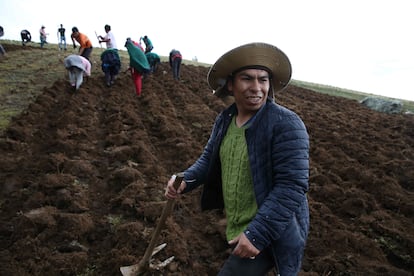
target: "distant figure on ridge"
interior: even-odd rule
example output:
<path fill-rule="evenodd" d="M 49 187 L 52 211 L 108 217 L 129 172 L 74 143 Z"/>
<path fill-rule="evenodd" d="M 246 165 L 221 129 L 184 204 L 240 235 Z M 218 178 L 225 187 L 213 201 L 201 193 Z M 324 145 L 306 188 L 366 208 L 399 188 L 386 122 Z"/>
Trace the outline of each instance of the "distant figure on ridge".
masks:
<path fill-rule="evenodd" d="M 109 25 L 105 25 L 104 27 L 106 34 L 104 37 L 100 36 L 98 37 L 99 39 L 99 43 L 104 42 L 106 43 L 107 49 L 113 48 L 114 49 L 118 49 L 114 34 L 113 33 L 111 30 L 111 26 Z"/>
<path fill-rule="evenodd" d="M 134 82 L 135 87 L 137 96 L 141 96 L 142 86 L 142 80 L 143 74 L 150 72 L 150 66 L 146 57 L 142 49 L 138 43 L 134 42 L 129 38 L 127 38 L 125 45 L 126 49 L 127 48 L 130 59 L 129 70 L 131 71 L 131 75 Z"/>
<path fill-rule="evenodd" d="M 48 35 L 45 30 L 45 26 L 42 25 L 40 31 L 39 29 L 40 39 L 40 45 L 42 49 L 45 43 L 46 45 L 47 43 L 47 35 Z"/>
<path fill-rule="evenodd" d="M 173 73 L 173 78 L 176 80 L 180 80 L 180 69 L 182 60 L 182 56 L 179 50 L 174 49 L 170 51 L 169 58 L 169 63 Z"/>
<path fill-rule="evenodd" d="M 59 44 L 59 50 L 62 50 L 62 46 L 65 51 L 67 50 L 67 46 L 65 32 L 65 27 L 64 29 L 63 24 L 60 24 L 60 27 L 57 32 Z"/>
<path fill-rule="evenodd" d="M 5 50 L 1 44 L 0 45 L 0 54 L 1 56 L 5 56 L 6 54 Z M 4 34 L 4 30 L 2 26 L 0 26 L 0 36 L 1 38 Z"/>
<path fill-rule="evenodd" d="M 153 45 L 151 41 L 146 34 L 143 38 L 141 36 L 140 41 L 143 40 L 145 44 L 145 54 L 151 52 L 153 49 Z"/>
<path fill-rule="evenodd" d="M 89 60 L 82 56 L 74 54 L 71 54 L 64 59 L 64 65 L 67 70 L 68 70 L 69 74 L 69 81 L 71 85 L 75 90 L 75 91 L 79 90 L 80 87 L 83 82 L 83 77 L 84 75 L 89 76 L 91 75 L 91 65 L 89 61 Z"/>
<path fill-rule="evenodd" d="M 27 44 L 25 43 L 31 42 L 31 35 L 29 31 L 27 30 L 22 30 L 21 33 L 22 45 L 24 46 Z"/>
<path fill-rule="evenodd" d="M 115 79 L 118 74 L 121 67 L 121 63 L 120 58 L 118 52 L 118 50 L 114 48 L 110 48 L 106 50 L 101 54 L 101 62 L 102 62 L 101 66 L 102 70 L 105 74 L 105 80 L 106 84 L 108 87 L 114 84 Z"/>
<path fill-rule="evenodd" d="M 73 27 L 72 30 L 71 38 L 73 43 L 73 48 L 76 49 L 75 39 L 80 45 L 79 54 L 89 60 L 89 58 L 92 52 L 92 44 L 88 37 L 84 34 L 79 32 L 78 28 L 77 27 Z"/>

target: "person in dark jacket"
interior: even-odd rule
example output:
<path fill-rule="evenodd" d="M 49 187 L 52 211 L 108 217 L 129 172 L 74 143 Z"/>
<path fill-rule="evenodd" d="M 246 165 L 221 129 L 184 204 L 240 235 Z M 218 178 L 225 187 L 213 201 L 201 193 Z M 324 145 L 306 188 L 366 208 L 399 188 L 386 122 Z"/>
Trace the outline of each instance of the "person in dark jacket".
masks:
<path fill-rule="evenodd" d="M 25 43 L 31 42 L 31 35 L 29 31 L 25 29 L 26 30 L 22 30 L 20 34 L 21 34 L 22 46 L 24 46 L 27 44 Z"/>
<path fill-rule="evenodd" d="M 6 52 L 3 46 L 0 44 L 0 54 L 1 56 L 5 56 L 6 54 Z M 4 34 L 4 30 L 2 26 L 0 26 L 0 36 L 1 38 Z"/>
<path fill-rule="evenodd" d="M 309 208 L 307 199 L 309 172 L 309 137 L 304 123 L 296 113 L 274 102 L 274 93 L 283 89 L 288 85 L 291 77 L 291 65 L 287 56 L 275 46 L 264 43 L 250 43 L 236 48 L 224 54 L 210 69 L 207 77 L 209 86 L 218 97 L 230 95 L 234 97 L 234 102 L 217 116 L 209 139 L 202 154 L 194 164 L 184 171 L 184 179 L 177 190 L 173 186 L 174 176 L 168 181 L 165 194 L 168 199 L 173 199 L 202 185 L 201 210 L 216 209 L 224 209 L 226 216 L 226 237 L 232 250 L 230 255 L 217 275 L 265 275 L 274 268 L 280 276 L 297 275 L 300 270 L 309 228 Z"/>
<path fill-rule="evenodd" d="M 65 27 L 64 29 L 63 24 L 60 24 L 60 28 L 58 28 L 57 33 L 58 38 L 58 42 L 59 50 L 63 50 L 63 48 L 66 52 L 67 48 L 66 38 L 65 31 Z"/>
<path fill-rule="evenodd" d="M 101 68 L 105 75 L 105 80 L 106 84 L 108 87 L 114 84 L 116 77 L 119 73 L 121 66 L 121 61 L 118 52 L 118 50 L 114 48 L 107 48 L 101 55 Z"/>
<path fill-rule="evenodd" d="M 173 78 L 176 80 L 180 80 L 180 69 L 182 60 L 182 56 L 180 52 L 180 51 L 177 50 L 173 48 L 169 54 L 169 63 L 173 73 Z"/>
<path fill-rule="evenodd" d="M 158 66 L 159 65 L 161 61 L 159 55 L 155 53 L 151 52 L 145 54 L 147 58 L 148 62 L 150 66 L 150 74 L 153 73 L 157 72 Z"/>

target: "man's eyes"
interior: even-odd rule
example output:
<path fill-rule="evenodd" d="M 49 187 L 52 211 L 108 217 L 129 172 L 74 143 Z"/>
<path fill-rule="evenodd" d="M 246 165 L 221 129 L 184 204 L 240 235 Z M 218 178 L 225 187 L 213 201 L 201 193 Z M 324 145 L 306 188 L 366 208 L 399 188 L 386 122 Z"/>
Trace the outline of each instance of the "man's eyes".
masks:
<path fill-rule="evenodd" d="M 256 79 L 251 77 L 245 76 L 240 78 L 242 79 L 240 80 L 251 81 Z M 269 78 L 268 77 L 264 77 L 262 78 L 258 78 L 258 81 L 261 82 L 265 82 L 269 81 Z"/>

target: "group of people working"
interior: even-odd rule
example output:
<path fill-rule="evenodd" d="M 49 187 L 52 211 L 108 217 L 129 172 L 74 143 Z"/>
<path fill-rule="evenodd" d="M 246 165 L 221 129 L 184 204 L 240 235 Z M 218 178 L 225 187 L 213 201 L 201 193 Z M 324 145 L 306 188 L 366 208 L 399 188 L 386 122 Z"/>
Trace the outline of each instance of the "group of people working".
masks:
<path fill-rule="evenodd" d="M 154 47 L 148 36 L 140 37 L 139 43 L 127 38 L 124 46 L 126 47 L 130 58 L 128 70 L 131 74 L 135 88 L 136 94 L 140 97 L 142 90 L 142 80 L 145 75 L 151 74 L 156 72 L 160 61 L 160 57 L 152 51 Z M 73 27 L 71 37 L 73 44 L 73 48 L 77 47 L 75 41 L 79 44 L 79 55 L 69 55 L 65 60 L 65 66 L 69 71 L 70 84 L 78 91 L 83 80 L 83 74 L 90 76 L 90 68 L 89 59 L 92 52 L 92 44 L 88 37 L 84 34 L 79 32 L 78 27 Z M 101 68 L 105 75 L 105 82 L 108 87 L 113 85 L 121 67 L 121 63 L 116 40 L 109 24 L 104 26 L 106 34 L 97 36 L 99 43 L 106 43 L 106 49 L 101 55 Z M 173 49 L 170 53 L 169 62 L 173 72 L 174 79 L 180 80 L 180 66 L 182 59 L 181 53 L 177 50 Z M 62 33 L 62 24 L 59 30 L 58 29 L 61 39 L 64 35 L 64 29 Z M 141 41 L 145 43 L 145 48 L 141 46 Z M 66 48 L 66 43 L 61 43 Z"/>
<path fill-rule="evenodd" d="M 46 33 L 46 27 L 43 25 L 42 25 L 39 31 L 40 41 L 40 45 L 42 49 L 44 45 L 47 44 L 47 36 L 50 34 Z M 24 29 L 25 30 L 22 30 L 20 34 L 21 36 L 22 45 L 24 46 L 28 43 L 32 41 L 31 33 L 28 30 Z"/>
<path fill-rule="evenodd" d="M 153 48 L 152 42 L 146 34 L 136 42 L 128 38 L 125 44 L 130 58 L 129 70 L 135 86 L 136 94 L 140 97 L 142 89 L 142 80 L 145 75 L 156 72 L 161 59 L 156 53 L 152 52 Z M 69 72 L 69 80 L 72 86 L 78 91 L 83 81 L 83 75 L 90 76 L 91 70 L 91 65 L 89 60 L 93 49 L 92 43 L 88 36 L 80 32 L 77 27 L 72 27 L 71 39 L 75 50 L 79 46 L 79 50 L 78 54 L 72 54 L 66 57 L 64 61 L 65 66 Z M 118 52 L 118 46 L 110 25 L 106 24 L 104 27 L 106 34 L 97 36 L 99 43 L 106 43 L 106 49 L 101 55 L 101 68 L 105 75 L 105 81 L 107 86 L 113 85 L 121 67 L 121 61 Z M 172 49 L 169 55 L 169 62 L 175 80 L 180 80 L 180 67 L 182 60 L 182 55 L 177 49 Z M 66 30 L 61 23 L 57 31 L 59 50 L 67 50 L 66 34 Z M 47 36 L 49 35 L 45 30 L 46 27 L 42 25 L 39 31 L 40 37 L 40 44 L 42 48 L 47 42 Z M 32 40 L 31 33 L 27 30 L 22 30 L 21 35 L 22 45 L 24 46 Z M 0 44 L 0 54 L 5 55 L 4 49 Z M 145 48 L 141 46 L 141 41 L 145 43 Z M 3 35 L 3 27 L 0 34 Z"/>

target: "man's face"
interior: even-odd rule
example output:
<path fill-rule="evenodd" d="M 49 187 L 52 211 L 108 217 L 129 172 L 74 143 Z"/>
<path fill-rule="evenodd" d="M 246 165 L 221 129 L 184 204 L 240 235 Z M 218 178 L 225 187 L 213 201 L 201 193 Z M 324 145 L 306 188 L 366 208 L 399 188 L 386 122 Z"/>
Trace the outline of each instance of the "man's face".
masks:
<path fill-rule="evenodd" d="M 270 83 L 269 74 L 267 71 L 259 69 L 247 69 L 237 73 L 234 77 L 233 81 L 229 81 L 227 87 L 229 91 L 233 93 L 235 100 L 239 113 L 254 113 L 261 108 L 266 101 L 270 87 Z"/>

